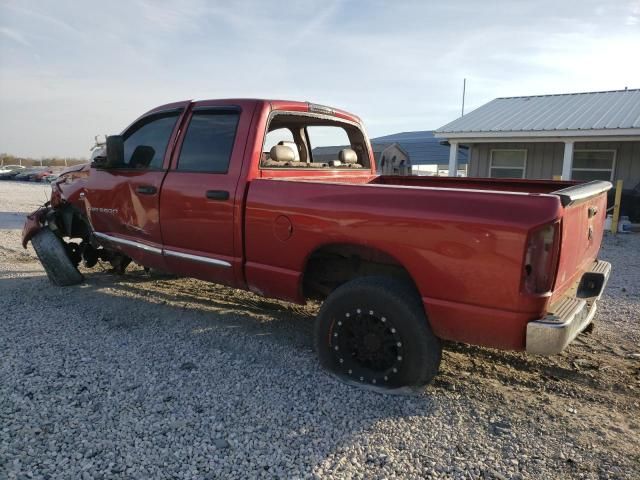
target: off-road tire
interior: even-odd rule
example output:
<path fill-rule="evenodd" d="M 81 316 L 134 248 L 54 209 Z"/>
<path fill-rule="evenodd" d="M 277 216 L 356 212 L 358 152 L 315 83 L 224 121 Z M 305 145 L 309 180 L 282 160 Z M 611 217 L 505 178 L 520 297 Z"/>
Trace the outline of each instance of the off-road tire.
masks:
<path fill-rule="evenodd" d="M 433 334 L 423 308 L 420 295 L 410 283 L 390 277 L 362 277 L 348 282 L 331 293 L 322 306 L 315 323 L 315 344 L 320 363 L 323 367 L 346 380 L 390 388 L 426 385 L 438 374 L 442 348 L 438 338 Z M 387 361 L 398 361 L 393 365 L 378 365 L 372 369 L 362 365 L 360 353 L 364 349 L 368 355 L 370 347 L 376 349 L 377 342 L 373 340 L 373 347 L 364 345 L 366 341 L 350 340 L 358 338 L 353 329 L 349 330 L 349 321 L 367 326 L 379 333 L 382 343 L 391 347 L 379 347 L 375 354 Z M 355 342 L 361 344 L 350 351 L 348 346 Z M 398 349 L 389 351 L 397 342 Z M 389 343 L 388 335 L 393 335 Z M 363 316 L 367 317 L 363 323 Z"/>
<path fill-rule="evenodd" d="M 57 236 L 48 228 L 42 228 L 31 240 L 33 247 L 51 282 L 59 286 L 68 286 L 77 284 L 83 281 L 83 275 L 77 270 L 67 253 L 62 240 Z"/>

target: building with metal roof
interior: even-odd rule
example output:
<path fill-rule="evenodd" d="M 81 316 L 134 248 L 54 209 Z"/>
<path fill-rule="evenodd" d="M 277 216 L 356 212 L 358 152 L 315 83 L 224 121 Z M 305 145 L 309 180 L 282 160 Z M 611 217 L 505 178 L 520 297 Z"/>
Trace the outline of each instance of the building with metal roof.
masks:
<path fill-rule="evenodd" d="M 395 142 L 383 143 L 372 142 L 371 145 L 376 165 L 376 169 L 379 173 L 386 174 L 395 174 L 406 175 L 411 173 L 411 162 L 407 153 Z M 350 148 L 349 144 L 339 146 L 328 146 L 316 147 L 312 149 L 312 156 L 315 161 L 322 162 L 326 162 L 337 159 L 339 151 L 345 148 Z"/>
<path fill-rule="evenodd" d="M 450 172 L 459 163 L 458 152 L 461 145 L 469 148 L 469 175 L 485 177 L 550 178 L 560 176 L 565 179 L 591 180 L 596 179 L 615 180 L 622 179 L 630 189 L 640 182 L 640 88 L 612 91 L 497 98 L 469 113 L 441 127 L 434 132 L 436 138 L 448 141 L 451 146 L 449 152 Z"/>
<path fill-rule="evenodd" d="M 434 131 L 429 130 L 425 131 L 415 131 L 398 133 L 374 138 L 370 141 L 374 143 L 397 143 L 408 155 L 413 166 L 420 165 L 448 165 L 449 151 L 449 146 L 442 139 L 434 137 Z M 467 163 L 467 155 L 466 150 L 461 150 L 458 155 L 458 161 L 459 165 L 463 165 Z"/>
<path fill-rule="evenodd" d="M 371 145 L 378 172 L 382 174 L 428 174 L 435 175 L 444 170 L 446 175 L 448 167 L 449 147 L 446 141 L 435 137 L 433 130 L 396 133 L 371 139 Z M 336 159 L 339 151 L 349 146 L 343 145 L 341 146 L 331 146 L 315 147 L 312 151 L 313 161 L 327 161 Z M 459 167 L 467 164 L 467 152 L 465 148 L 461 148 L 458 157 Z"/>

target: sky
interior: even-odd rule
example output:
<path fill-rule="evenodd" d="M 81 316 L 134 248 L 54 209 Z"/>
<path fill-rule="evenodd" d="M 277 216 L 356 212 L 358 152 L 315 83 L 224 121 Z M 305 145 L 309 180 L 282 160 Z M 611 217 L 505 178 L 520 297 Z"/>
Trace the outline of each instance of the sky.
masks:
<path fill-rule="evenodd" d="M 66 1 L 0 0 L 0 152 L 29 157 L 87 157 L 95 135 L 118 133 L 141 114 L 155 106 L 177 100 L 215 98 L 274 98 L 309 101 L 349 110 L 362 118 L 371 137 L 406 131 L 436 129 L 460 116 L 463 77 L 467 79 L 466 112 L 496 97 L 640 88 L 640 0 L 430 1 L 332 0 L 283 2 L 263 0 L 234 1 L 192 0 Z"/>

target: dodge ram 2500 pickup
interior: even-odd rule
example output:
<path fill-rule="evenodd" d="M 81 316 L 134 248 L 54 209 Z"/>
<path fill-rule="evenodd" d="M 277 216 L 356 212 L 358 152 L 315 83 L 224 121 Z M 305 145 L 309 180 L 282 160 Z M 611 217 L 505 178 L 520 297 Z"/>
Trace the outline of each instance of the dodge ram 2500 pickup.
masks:
<path fill-rule="evenodd" d="M 222 284 L 299 304 L 315 298 L 324 302 L 316 319 L 315 342 L 321 365 L 343 378 L 378 386 L 425 385 L 437 374 L 441 357 L 441 339 L 546 355 L 560 352 L 591 323 L 610 272 L 610 264 L 596 259 L 603 235 L 608 181 L 582 182 L 539 180 L 378 176 L 373 153 L 360 119 L 344 111 L 304 102 L 241 99 L 178 102 L 158 107 L 141 116 L 121 133 L 107 138 L 106 151 L 89 165 L 70 170 L 53 183 L 51 201 L 28 217 L 23 232 L 24 247 L 30 240 L 52 283 L 64 286 L 83 281 L 77 266 L 92 267 L 101 259 L 122 273 L 131 260 L 145 267 Z"/>

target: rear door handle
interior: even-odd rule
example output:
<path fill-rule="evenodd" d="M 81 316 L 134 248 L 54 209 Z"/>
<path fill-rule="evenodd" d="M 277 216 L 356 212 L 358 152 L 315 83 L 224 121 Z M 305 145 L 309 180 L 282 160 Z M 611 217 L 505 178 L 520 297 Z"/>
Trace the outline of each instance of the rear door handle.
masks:
<path fill-rule="evenodd" d="M 154 186 L 145 185 L 141 185 L 136 188 L 136 192 L 140 194 L 151 195 L 157 193 L 157 188 Z"/>
<path fill-rule="evenodd" d="M 206 198 L 213 200 L 224 201 L 229 199 L 229 193 L 228 191 L 220 190 L 210 190 L 206 192 Z"/>

